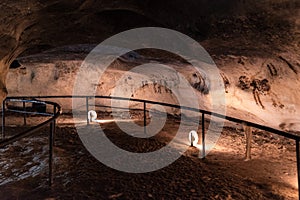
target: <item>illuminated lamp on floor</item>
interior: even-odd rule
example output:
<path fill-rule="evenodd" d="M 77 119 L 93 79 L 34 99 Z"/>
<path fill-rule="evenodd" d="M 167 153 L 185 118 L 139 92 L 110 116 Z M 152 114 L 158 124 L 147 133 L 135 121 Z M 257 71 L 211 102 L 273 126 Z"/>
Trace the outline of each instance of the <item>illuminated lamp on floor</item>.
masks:
<path fill-rule="evenodd" d="M 190 143 L 192 147 L 197 145 L 198 143 L 198 139 L 199 141 L 198 135 L 196 131 L 193 130 L 189 132 L 189 143 Z"/>

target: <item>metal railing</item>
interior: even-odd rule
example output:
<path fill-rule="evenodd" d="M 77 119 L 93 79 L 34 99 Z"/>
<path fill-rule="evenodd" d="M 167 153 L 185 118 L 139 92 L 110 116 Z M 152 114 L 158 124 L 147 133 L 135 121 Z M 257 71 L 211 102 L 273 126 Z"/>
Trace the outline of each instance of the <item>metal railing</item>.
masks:
<path fill-rule="evenodd" d="M 29 98 L 19 97 L 8 97 L 3 101 L 2 108 L 2 138 L 0 141 L 0 148 L 1 148 L 25 137 L 33 136 L 37 131 L 50 124 L 49 141 L 49 175 L 49 184 L 51 187 L 53 180 L 53 151 L 54 137 L 56 124 L 56 120 L 62 112 L 60 105 L 56 103 L 48 101 L 30 100 Z M 24 117 L 24 125 L 26 125 L 26 115 L 30 114 L 32 115 L 47 116 L 52 117 L 37 125 L 32 127 L 27 130 L 12 136 L 12 137 L 7 138 L 5 132 L 5 128 L 6 124 L 5 122 L 7 112 L 22 113 Z M 26 109 L 26 103 L 39 104 L 46 106 L 48 105 L 53 106 L 53 112 L 51 113 L 34 111 L 30 111 Z M 22 109 L 12 109 L 6 108 L 6 102 L 17 102 L 22 103 Z"/>
<path fill-rule="evenodd" d="M 52 99 L 69 98 L 73 99 L 74 98 L 81 98 L 85 99 L 86 112 L 86 116 L 87 124 L 89 124 L 88 111 L 89 113 L 89 99 L 95 98 L 98 99 L 125 100 L 127 101 L 138 102 L 143 103 L 143 110 L 144 118 L 143 116 L 144 124 L 144 130 L 146 133 L 146 114 L 147 104 L 158 105 L 174 108 L 182 109 L 202 113 L 201 119 L 202 131 L 201 137 L 202 149 L 202 156 L 205 157 L 205 115 L 209 115 L 228 120 L 229 121 L 245 125 L 251 127 L 255 128 L 275 134 L 294 140 L 296 144 L 296 151 L 297 169 L 298 191 L 298 196 L 300 200 L 300 148 L 299 144 L 300 140 L 300 135 L 280 130 L 270 127 L 241 119 L 212 112 L 200 109 L 183 106 L 166 103 L 147 100 L 120 97 L 106 96 L 89 96 L 79 95 L 75 96 L 69 95 L 63 95 L 61 96 L 37 96 L 15 97 L 10 97 L 6 99 L 17 99 L 15 98 L 22 99 Z M 55 120 L 58 116 L 58 114 L 55 118 L 46 123 L 54 122 L 55 125 Z M 55 103 L 50 102 L 54 105 Z M 1 142 L 0 145 L 1 148 Z M 58 104 L 57 105 L 58 108 Z"/>

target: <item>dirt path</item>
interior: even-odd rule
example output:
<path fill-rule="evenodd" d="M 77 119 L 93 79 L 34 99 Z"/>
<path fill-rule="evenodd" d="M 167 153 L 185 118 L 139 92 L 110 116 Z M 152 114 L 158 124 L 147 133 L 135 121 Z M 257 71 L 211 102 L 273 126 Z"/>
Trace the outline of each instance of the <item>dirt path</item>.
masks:
<path fill-rule="evenodd" d="M 74 127 L 66 123 L 67 119 L 62 117 L 58 122 L 57 132 L 55 142 L 55 176 L 53 188 L 49 189 L 47 179 L 47 137 L 48 129 L 42 130 L 40 135 L 19 141 L 0 151 L 0 199 L 254 199 L 297 199 L 296 167 L 295 156 L 295 144 L 291 141 L 262 132 L 255 131 L 252 153 L 252 160 L 245 162 L 244 157 L 245 142 L 242 131 L 237 128 L 225 128 L 214 150 L 203 161 L 194 155 L 197 150 L 191 147 L 185 154 L 172 164 L 160 170 L 154 172 L 141 174 L 131 174 L 117 171 L 106 166 L 99 162 L 89 154 L 82 144 Z M 178 125 L 174 119 L 172 123 L 168 123 L 157 137 L 151 140 L 137 140 L 124 136 L 123 132 L 117 128 L 113 122 L 105 124 L 105 134 L 114 142 L 123 148 L 135 152 L 144 151 L 150 147 L 154 150 L 164 145 L 163 139 L 169 138 L 169 130 L 176 130 Z"/>

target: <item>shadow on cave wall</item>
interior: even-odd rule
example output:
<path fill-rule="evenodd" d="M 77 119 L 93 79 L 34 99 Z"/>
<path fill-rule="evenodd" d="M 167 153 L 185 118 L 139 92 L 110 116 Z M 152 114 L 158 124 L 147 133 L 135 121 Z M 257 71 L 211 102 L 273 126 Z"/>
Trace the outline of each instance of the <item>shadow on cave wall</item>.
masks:
<path fill-rule="evenodd" d="M 184 33 L 199 41 L 217 38 L 225 41 L 232 40 L 236 40 L 249 42 L 254 41 L 263 45 L 287 44 L 293 40 L 293 28 L 294 24 L 290 21 L 291 14 L 294 10 L 299 8 L 299 1 L 295 0 L 266 0 L 262 1 L 256 0 L 249 1 L 241 0 L 192 0 L 188 2 L 181 0 L 169 0 L 165 1 L 153 0 L 145 0 L 143 1 L 131 0 L 126 1 L 120 0 L 115 1 L 103 0 L 96 1 L 92 0 L 77 0 L 73 1 L 59 0 L 48 2 L 33 0 L 21 1 L 17 3 L 6 0 L 2 4 L 2 13 L 0 20 L 5 20 L 10 23 L 2 24 L 0 32 L 0 42 L 4 49 L 2 54 L 6 54 L 19 46 L 23 48 L 20 52 L 24 51 L 21 56 L 33 54 L 50 48 L 64 45 L 90 43 L 99 43 L 105 39 L 119 32 L 133 28 L 149 26 L 156 26 L 174 29 Z M 29 21 L 28 25 L 20 28 L 20 33 L 16 34 L 15 27 L 25 21 Z M 14 37 L 19 37 L 19 43 L 13 41 Z M 17 6 L 17 9 L 11 9 Z M 8 37 L 13 40 L 7 40 Z"/>

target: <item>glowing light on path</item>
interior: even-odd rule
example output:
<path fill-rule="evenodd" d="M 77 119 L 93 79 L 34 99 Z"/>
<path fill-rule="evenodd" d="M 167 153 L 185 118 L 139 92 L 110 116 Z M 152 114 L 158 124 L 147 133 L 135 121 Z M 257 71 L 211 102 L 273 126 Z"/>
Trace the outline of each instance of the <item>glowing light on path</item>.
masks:
<path fill-rule="evenodd" d="M 119 122 L 130 122 L 134 120 L 130 119 L 129 120 L 127 119 L 118 120 L 114 119 L 105 119 L 99 120 L 97 119 L 97 115 L 96 111 L 92 110 L 91 109 L 88 113 L 88 118 L 89 122 L 104 123 L 109 123 L 118 121 Z"/>
<path fill-rule="evenodd" d="M 192 130 L 191 132 L 190 130 L 189 137 L 189 144 L 191 144 L 191 146 L 196 146 L 198 143 L 198 139 L 199 141 L 198 135 L 196 131 Z"/>
<path fill-rule="evenodd" d="M 97 118 L 97 114 L 94 110 L 90 110 L 88 113 L 88 118 L 89 122 L 95 122 L 95 121 Z"/>

